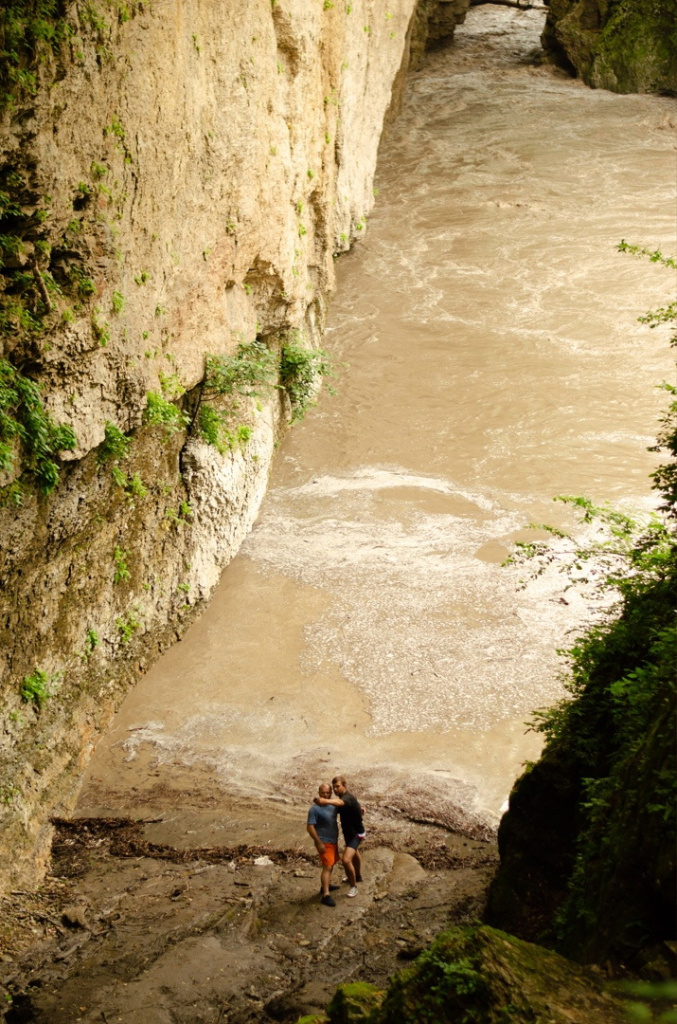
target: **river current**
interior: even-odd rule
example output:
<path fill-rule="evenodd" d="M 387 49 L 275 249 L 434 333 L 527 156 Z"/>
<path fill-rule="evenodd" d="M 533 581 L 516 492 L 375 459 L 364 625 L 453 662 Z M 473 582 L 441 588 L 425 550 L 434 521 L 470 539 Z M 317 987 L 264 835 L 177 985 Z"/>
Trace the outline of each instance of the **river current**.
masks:
<path fill-rule="evenodd" d="M 650 507 L 651 444 L 663 401 L 655 386 L 671 372 L 665 336 L 636 322 L 645 310 L 665 303 L 675 283 L 668 271 L 614 251 L 620 239 L 675 250 L 675 117 L 673 100 L 594 91 L 537 61 L 542 14 L 481 7 L 472 11 L 451 48 L 434 52 L 410 79 L 402 112 L 381 145 L 376 204 L 363 240 L 339 260 L 326 340 L 338 369 L 336 396 L 327 394 L 282 443 L 260 517 L 201 620 L 156 664 L 128 698 L 90 763 L 79 810 L 103 813 L 135 809 L 135 795 L 165 772 L 182 773 L 186 791 L 193 771 L 206 771 L 228 791 L 264 800 L 315 785 L 340 770 L 377 796 L 402 791 L 440 793 L 493 822 L 523 761 L 537 755 L 540 739 L 523 724 L 535 710 L 563 696 L 556 649 L 589 613 L 592 597 L 573 589 L 553 570 L 520 588 L 524 570 L 500 566 L 528 522 L 564 522 L 555 494 L 583 494 L 639 510 Z"/>

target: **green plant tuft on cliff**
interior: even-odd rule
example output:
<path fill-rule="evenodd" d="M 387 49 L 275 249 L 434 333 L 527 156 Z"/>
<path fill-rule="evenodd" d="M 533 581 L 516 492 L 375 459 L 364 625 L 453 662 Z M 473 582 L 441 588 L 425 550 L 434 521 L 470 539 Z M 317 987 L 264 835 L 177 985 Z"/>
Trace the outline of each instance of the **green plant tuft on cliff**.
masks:
<path fill-rule="evenodd" d="M 59 479 L 59 468 L 55 460 L 60 451 L 73 450 L 76 446 L 76 439 L 70 424 L 56 424 L 45 410 L 41 398 L 41 390 L 38 384 L 22 374 L 6 359 L 0 359 L 0 471 L 6 473 L 13 472 L 17 462 L 43 493 L 48 494 L 56 487 Z"/>
<path fill-rule="evenodd" d="M 278 366 L 276 355 L 263 341 L 257 339 L 251 343 L 241 342 L 232 356 L 211 356 L 207 358 L 205 375 L 202 386 L 198 408 L 194 420 L 197 434 L 223 454 L 245 445 L 252 436 L 252 427 L 238 421 L 239 398 L 257 398 L 267 389 L 275 385 Z"/>
<path fill-rule="evenodd" d="M 147 403 L 143 418 L 145 423 L 156 426 L 163 426 L 168 432 L 173 433 L 184 428 L 189 422 L 188 416 L 177 406 L 156 392 L 150 390 L 147 394 Z"/>
<path fill-rule="evenodd" d="M 170 374 L 164 374 L 161 370 L 158 375 L 163 396 L 169 400 L 176 400 L 185 393 L 185 389 L 176 373 Z"/>
<path fill-rule="evenodd" d="M 100 318 L 100 310 L 97 306 L 92 312 L 91 321 L 92 333 L 95 339 L 101 347 L 106 347 L 111 338 L 110 325 L 106 320 Z"/>
<path fill-rule="evenodd" d="M 70 277 L 74 288 L 79 297 L 85 299 L 90 297 L 96 294 L 97 290 L 95 283 L 80 266 L 76 264 L 70 268 Z"/>
<path fill-rule="evenodd" d="M 132 443 L 132 439 L 124 434 L 117 426 L 108 420 L 105 425 L 105 433 L 104 440 L 100 446 L 97 456 L 97 460 L 101 465 L 111 460 L 122 460 L 128 457 L 130 447 Z"/>
<path fill-rule="evenodd" d="M 230 415 L 228 411 L 219 410 L 209 405 L 203 405 L 200 409 L 197 422 L 198 434 L 203 440 L 214 447 L 223 455 L 245 446 L 252 436 L 252 428 L 246 424 L 230 425 Z"/>
<path fill-rule="evenodd" d="M 86 634 L 85 645 L 87 653 L 90 654 L 99 646 L 100 642 L 99 634 L 93 628 L 89 628 Z"/>
<path fill-rule="evenodd" d="M 206 370 L 203 390 L 205 394 L 228 396 L 237 395 L 255 397 L 260 391 L 274 382 L 277 368 L 275 354 L 262 341 L 256 340 L 250 343 L 240 343 L 234 356 L 208 356 L 206 363 Z"/>
<path fill-rule="evenodd" d="M 48 674 L 37 667 L 31 674 L 24 677 L 21 688 L 20 693 L 21 700 L 25 703 L 33 703 L 39 710 L 51 695 L 50 683 Z"/>
<path fill-rule="evenodd" d="M 133 504 L 135 500 L 142 500 L 147 496 L 148 490 L 138 472 L 132 475 L 128 475 L 120 469 L 118 465 L 113 465 L 111 472 L 113 480 L 116 485 L 124 490 L 125 497 Z"/>
<path fill-rule="evenodd" d="M 114 564 L 115 568 L 114 572 L 113 581 L 115 584 L 128 581 L 131 575 L 127 562 L 127 551 L 116 545 L 114 552 Z"/>
<path fill-rule="evenodd" d="M 126 617 L 120 617 L 116 618 L 116 627 L 117 627 L 121 645 L 124 646 L 128 644 L 141 627 L 141 623 L 137 617 L 138 609 L 135 608 L 128 613 Z"/>
<path fill-rule="evenodd" d="M 316 350 L 304 348 L 298 343 L 299 337 L 298 333 L 293 333 L 282 347 L 280 365 L 280 384 L 288 394 L 292 408 L 292 423 L 302 419 L 316 392 L 321 378 L 328 377 L 332 373 L 329 355 L 323 350 Z"/>

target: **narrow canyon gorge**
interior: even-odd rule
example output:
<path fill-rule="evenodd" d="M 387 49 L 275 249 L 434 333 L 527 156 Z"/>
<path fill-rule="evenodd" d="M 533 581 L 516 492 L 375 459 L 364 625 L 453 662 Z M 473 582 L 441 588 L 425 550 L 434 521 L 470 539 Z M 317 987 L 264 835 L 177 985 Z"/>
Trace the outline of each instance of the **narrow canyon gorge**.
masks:
<path fill-rule="evenodd" d="M 573 542 L 600 548 L 596 512 L 578 526 L 574 507 L 553 497 L 580 496 L 626 523 L 649 524 L 663 497 L 666 536 L 625 531 L 624 548 L 660 610 L 642 632 L 665 637 L 665 582 L 675 579 L 669 474 L 655 443 L 675 362 L 668 345 L 674 292 L 677 47 L 667 4 L 654 3 L 642 19 L 629 1 L 553 0 L 549 7 L 447 0 L 282 0 L 226 4 L 181 0 L 11 3 L 4 17 L 0 173 L 0 515 L 2 542 L 1 986 L 8 1024 L 88 1022 L 403 1021 L 626 1021 L 625 1008 L 611 982 L 625 971 L 662 984 L 672 958 L 670 812 L 663 833 L 644 823 L 648 879 L 635 879 L 635 852 L 604 877 L 609 895 L 588 931 L 564 924 L 584 859 L 581 764 L 609 762 L 627 738 L 575 760 L 559 724 L 535 732 L 533 714 L 557 707 L 570 690 L 558 650 L 617 613 L 602 569 L 567 571 Z M 318 784 L 342 772 L 366 808 L 365 884 L 357 899 L 318 904 L 319 872 L 304 820 Z M 662 793 L 675 773 L 663 742 L 675 709 L 661 648 L 660 697 L 638 757 Z M 472 978 L 428 1006 L 443 959 L 474 964 Z M 653 661 L 617 645 L 610 694 Z M 510 555 L 551 542 L 538 567 Z M 661 550 L 647 569 L 631 551 Z M 664 806 L 646 781 L 642 805 Z M 456 1004 L 464 985 L 480 1007 Z M 633 587 L 621 585 L 630 622 Z"/>

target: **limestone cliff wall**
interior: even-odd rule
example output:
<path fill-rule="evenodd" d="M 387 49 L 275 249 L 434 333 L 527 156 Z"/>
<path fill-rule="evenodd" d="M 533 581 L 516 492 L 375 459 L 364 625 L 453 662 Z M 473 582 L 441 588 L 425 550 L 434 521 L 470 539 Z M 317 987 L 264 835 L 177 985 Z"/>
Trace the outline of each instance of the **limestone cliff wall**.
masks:
<path fill-rule="evenodd" d="M 677 95 L 677 24 L 673 0 L 549 0 L 548 16 L 542 39 L 544 47 L 557 61 L 576 73 L 589 85 L 622 93 L 651 92 Z"/>
<path fill-rule="evenodd" d="M 424 48 L 429 23 L 435 37 L 450 35 L 468 3 L 396 0 L 158 0 L 135 2 L 62 2 L 45 30 L 28 22 L 15 67 L 4 67 L 0 144 L 0 429 L 1 747 L 2 751 L 0 881 L 16 883 L 38 877 L 50 844 L 49 815 L 71 807 L 81 767 L 127 689 L 166 645 L 178 637 L 205 601 L 253 522 L 265 488 L 276 437 L 290 419 L 289 393 L 271 383 L 229 402 L 233 429 L 220 451 L 195 430 L 195 412 L 203 396 L 206 358 L 230 354 L 256 340 L 277 358 L 286 341 L 308 350 L 320 344 L 327 296 L 333 285 L 333 258 L 365 230 L 379 141 L 385 121 L 397 104 L 407 66 Z M 11 0 L 0 23 L 6 46 L 12 16 L 36 6 Z M 58 433 L 69 424 L 75 439 Z"/>

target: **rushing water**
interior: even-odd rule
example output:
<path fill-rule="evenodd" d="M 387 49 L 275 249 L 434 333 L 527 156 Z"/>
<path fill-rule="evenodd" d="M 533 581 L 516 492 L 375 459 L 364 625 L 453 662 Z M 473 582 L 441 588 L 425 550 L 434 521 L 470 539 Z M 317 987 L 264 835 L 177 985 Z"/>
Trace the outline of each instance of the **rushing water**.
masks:
<path fill-rule="evenodd" d="M 403 112 L 381 149 L 376 207 L 365 240 L 340 261 L 326 342 L 341 365 L 336 398 L 327 395 L 283 443 L 259 520 L 204 616 L 131 693 L 90 767 L 80 809 L 117 810 L 161 772 L 204 768 L 227 789 L 264 798 L 341 769 L 381 795 L 412 785 L 445 792 L 490 817 L 497 812 L 523 759 L 535 755 L 539 740 L 522 725 L 531 711 L 561 697 L 554 649 L 587 610 L 586 600 L 553 573 L 520 590 L 517 570 L 499 566 L 524 523 L 562 519 L 552 495 L 571 492 L 647 507 L 651 443 L 661 399 L 654 389 L 671 365 L 662 337 L 635 321 L 646 308 L 663 303 L 673 283 L 667 272 L 614 251 L 621 237 L 673 251 L 675 170 L 673 105 L 668 99 L 593 91 L 534 61 L 541 15 L 480 8 L 472 12 L 452 49 L 437 52 L 412 76 Z"/>

